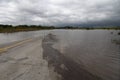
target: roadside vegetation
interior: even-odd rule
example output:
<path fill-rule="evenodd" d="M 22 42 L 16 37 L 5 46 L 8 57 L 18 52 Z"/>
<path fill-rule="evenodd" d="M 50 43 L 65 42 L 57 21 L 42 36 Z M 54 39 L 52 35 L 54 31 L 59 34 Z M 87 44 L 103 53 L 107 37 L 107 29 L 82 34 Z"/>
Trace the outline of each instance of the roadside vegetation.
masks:
<path fill-rule="evenodd" d="M 19 25 L 15 26 L 11 25 L 0 25 L 0 33 L 5 33 L 18 32 L 25 31 L 29 31 L 42 30 L 51 29 L 55 29 L 55 27 L 53 26 L 48 26 L 34 25 Z"/>
<path fill-rule="evenodd" d="M 6 25 L 0 24 L 0 33 L 10 33 L 15 32 L 28 31 L 42 30 L 46 30 L 57 29 L 81 29 L 86 30 L 97 29 L 101 29 L 114 30 L 120 30 L 120 26 L 118 27 L 78 27 L 68 26 L 62 27 L 48 26 L 34 25 L 15 25 L 17 26 L 10 25 Z"/>

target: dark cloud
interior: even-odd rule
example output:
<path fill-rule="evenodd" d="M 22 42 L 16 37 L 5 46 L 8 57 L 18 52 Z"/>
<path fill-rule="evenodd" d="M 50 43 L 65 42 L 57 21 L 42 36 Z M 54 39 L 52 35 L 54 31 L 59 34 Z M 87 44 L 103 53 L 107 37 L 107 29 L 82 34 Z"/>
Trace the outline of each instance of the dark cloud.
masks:
<path fill-rule="evenodd" d="M 51 25 L 55 25 L 60 26 L 69 25 L 86 26 L 113 26 L 120 25 L 120 10 L 119 6 L 120 4 L 120 0 L 0 0 L 0 23 L 3 24 L 16 24 L 14 25 L 21 24 L 34 24 Z"/>

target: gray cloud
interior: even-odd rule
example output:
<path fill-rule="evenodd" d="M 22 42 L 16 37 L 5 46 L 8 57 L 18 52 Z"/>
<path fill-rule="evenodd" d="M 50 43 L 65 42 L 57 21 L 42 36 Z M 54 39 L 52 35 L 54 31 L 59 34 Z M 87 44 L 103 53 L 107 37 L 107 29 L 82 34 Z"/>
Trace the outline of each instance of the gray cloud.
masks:
<path fill-rule="evenodd" d="M 116 25 L 120 25 L 120 10 L 119 6 L 120 4 L 120 0 L 0 0 L 0 24 L 12 24 L 16 25 L 19 24 L 34 24 L 51 25 L 63 26 L 66 25 L 73 25 L 92 26 L 96 26 L 101 25 L 99 26 Z"/>

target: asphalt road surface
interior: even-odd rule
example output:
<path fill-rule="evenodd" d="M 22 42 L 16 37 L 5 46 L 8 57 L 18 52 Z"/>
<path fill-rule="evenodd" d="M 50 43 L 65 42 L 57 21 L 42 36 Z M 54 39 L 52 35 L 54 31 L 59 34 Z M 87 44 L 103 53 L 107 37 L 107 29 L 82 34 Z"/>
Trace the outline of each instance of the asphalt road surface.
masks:
<path fill-rule="evenodd" d="M 42 44 L 42 40 L 41 38 L 37 38 L 35 39 L 29 39 L 18 42 L 8 45 L 7 45 L 2 48 L 1 46 L 0 51 L 0 80 L 58 80 L 59 75 L 58 74 L 54 72 L 52 67 L 50 68 L 48 68 L 48 64 L 46 60 L 43 60 L 43 51 L 42 46 L 41 42 Z M 54 75 L 51 75 L 52 74 Z"/>

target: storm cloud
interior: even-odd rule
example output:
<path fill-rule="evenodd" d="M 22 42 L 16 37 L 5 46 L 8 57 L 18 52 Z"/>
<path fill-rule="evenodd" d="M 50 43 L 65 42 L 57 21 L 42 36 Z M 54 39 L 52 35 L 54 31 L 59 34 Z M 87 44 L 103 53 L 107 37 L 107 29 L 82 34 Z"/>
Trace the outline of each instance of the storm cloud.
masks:
<path fill-rule="evenodd" d="M 120 0 L 0 0 L 0 24 L 11 24 L 15 25 L 24 24 L 31 24 L 40 25 L 38 24 L 45 25 L 53 25 L 57 26 L 74 25 L 80 25 L 85 26 L 83 25 L 90 26 L 115 26 L 115 25 L 119 26 L 120 24 L 120 7 L 119 9 L 120 4 Z"/>

